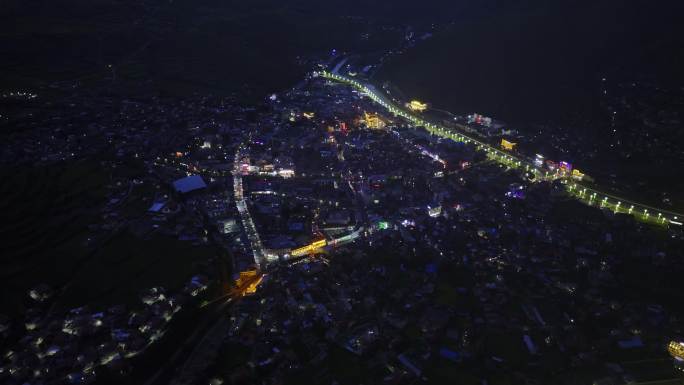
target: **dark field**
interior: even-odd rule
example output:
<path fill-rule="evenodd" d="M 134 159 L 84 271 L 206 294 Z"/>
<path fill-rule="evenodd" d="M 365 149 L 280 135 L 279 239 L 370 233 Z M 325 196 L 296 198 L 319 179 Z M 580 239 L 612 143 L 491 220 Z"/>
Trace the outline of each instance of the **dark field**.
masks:
<path fill-rule="evenodd" d="M 80 163 L 69 167 L 47 167 L 24 169 L 4 167 L 1 172 L 3 182 L 1 186 L 3 220 L 0 231 L 2 235 L 2 276 L 3 288 L 2 305 L 3 311 L 13 313 L 21 310 L 23 301 L 28 299 L 27 290 L 37 284 L 61 285 L 67 281 L 72 273 L 89 255 L 84 246 L 87 239 L 87 225 L 97 216 L 97 208 L 102 204 L 104 191 L 104 176 L 100 174 L 98 165 Z"/>
<path fill-rule="evenodd" d="M 150 287 L 161 286 L 167 289 L 178 289 L 189 281 L 191 272 L 198 270 L 193 268 L 197 264 L 216 254 L 211 247 L 197 247 L 188 242 L 183 242 L 174 238 L 158 235 L 145 240 L 128 233 L 118 234 L 103 247 L 92 255 L 74 274 L 72 283 L 66 286 L 64 299 L 66 307 L 87 303 L 103 305 L 134 302 L 141 291 Z"/>
<path fill-rule="evenodd" d="M 99 213 L 104 204 L 105 185 L 109 180 L 109 174 L 101 169 L 97 162 L 81 163 L 26 169 L 4 168 L 1 173 L 3 182 L 1 187 L 3 220 L 0 230 L 3 240 L 1 253 L 2 307 L 4 313 L 13 314 L 21 313 L 29 301 L 27 290 L 43 282 L 61 294 L 57 302 L 58 307 L 69 308 L 85 305 L 106 306 L 119 303 L 135 303 L 141 290 L 155 286 L 163 286 L 168 289 L 178 288 L 188 281 L 193 265 L 217 254 L 214 249 L 207 247 L 195 247 L 191 243 L 164 236 L 151 234 L 148 239 L 139 238 L 125 231 L 113 230 L 109 233 L 91 232 L 87 225 L 100 222 Z"/>

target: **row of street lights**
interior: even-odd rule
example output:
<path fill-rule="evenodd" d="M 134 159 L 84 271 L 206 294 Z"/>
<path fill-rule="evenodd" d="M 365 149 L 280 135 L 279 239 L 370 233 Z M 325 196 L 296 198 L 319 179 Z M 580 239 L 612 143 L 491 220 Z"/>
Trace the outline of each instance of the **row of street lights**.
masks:
<path fill-rule="evenodd" d="M 410 114 L 386 101 L 367 86 L 355 80 L 325 71 L 319 73 L 324 77 L 333 79 L 350 84 L 366 93 L 370 98 L 384 107 L 396 116 L 400 116 L 407 119 L 415 124 L 424 126 L 430 133 L 453 140 L 466 143 L 474 143 L 478 149 L 485 151 L 497 161 L 509 167 L 520 168 L 524 165 L 527 172 L 532 172 L 538 177 L 541 172 L 535 165 L 503 152 L 489 145 L 449 129 L 432 124 Z M 576 196 L 592 205 L 594 201 L 600 199 L 598 195 L 604 195 L 600 203 L 601 208 L 612 207 L 615 213 L 626 213 L 648 222 L 666 225 L 676 225 L 681 226 L 680 215 L 653 209 L 656 213 L 651 213 L 648 207 L 635 203 L 626 208 L 618 198 L 609 197 L 596 191 L 573 182 L 568 190 Z M 580 194 L 576 193 L 577 186 L 584 187 Z M 587 191 L 591 192 L 587 200 Z"/>

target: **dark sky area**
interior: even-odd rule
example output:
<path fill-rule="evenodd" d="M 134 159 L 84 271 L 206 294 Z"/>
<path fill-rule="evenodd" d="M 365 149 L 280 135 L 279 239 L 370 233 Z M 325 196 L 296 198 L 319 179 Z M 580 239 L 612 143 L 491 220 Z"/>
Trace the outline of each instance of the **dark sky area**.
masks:
<path fill-rule="evenodd" d="M 3 58 L 0 82 L 10 85 L 29 85 L 46 81 L 79 79 L 85 81 L 96 76 L 112 63 L 118 67 L 119 78 L 154 83 L 154 87 L 179 91 L 205 88 L 215 92 L 245 91 L 246 85 L 254 89 L 255 94 L 267 92 L 267 87 L 257 87 L 263 83 L 275 89 L 286 87 L 301 78 L 302 70 L 295 63 L 298 56 L 326 50 L 332 47 L 355 52 L 384 49 L 396 43 L 375 30 L 371 41 L 359 41 L 359 36 L 379 24 L 398 26 L 447 22 L 504 13 L 525 6 L 515 3 L 500 4 L 496 1 L 394 1 L 338 0 L 330 1 L 296 0 L 281 1 L 271 0 L 238 1 L 198 0 L 149 0 L 145 1 L 79 0 L 6 0 L 0 12 L 0 54 Z"/>
<path fill-rule="evenodd" d="M 593 114 L 596 80 L 607 74 L 654 81 L 675 87 L 683 83 L 684 30 L 680 22 L 684 7 L 681 1 L 666 0 L 657 2 L 608 0 L 512 1 L 490 0 L 431 1 L 339 0 L 325 1 L 303 0 L 277 1 L 162 0 L 134 1 L 91 0 L 7 0 L 0 14 L 1 57 L 0 83 L 10 86 L 79 79 L 83 84 L 107 71 L 107 64 L 114 63 L 119 79 L 156 91 L 184 94 L 188 92 L 241 93 L 245 100 L 255 100 L 272 91 L 288 87 L 298 81 L 307 69 L 298 63 L 298 57 L 334 48 L 356 52 L 382 50 L 397 43 L 397 36 L 379 34 L 370 24 L 418 25 L 454 23 L 449 33 L 440 35 L 393 61 L 379 76 L 396 82 L 407 94 L 422 97 L 448 109 L 461 112 L 480 111 L 512 122 L 559 119 L 578 122 Z M 370 42 L 358 39 L 363 31 L 375 31 Z"/>

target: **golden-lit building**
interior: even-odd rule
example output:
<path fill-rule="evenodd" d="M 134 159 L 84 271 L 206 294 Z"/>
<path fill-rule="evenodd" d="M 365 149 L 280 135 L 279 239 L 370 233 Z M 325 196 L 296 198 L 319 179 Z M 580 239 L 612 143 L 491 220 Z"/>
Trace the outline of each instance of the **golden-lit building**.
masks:
<path fill-rule="evenodd" d="M 671 341 L 668 345 L 668 351 L 671 356 L 677 360 L 682 361 L 684 361 L 684 342 Z"/>
<path fill-rule="evenodd" d="M 255 270 L 249 270 L 240 272 L 239 277 L 235 280 L 236 292 L 242 296 L 252 294 L 254 294 L 256 291 L 263 278 L 263 276 L 259 271 Z"/>
<path fill-rule="evenodd" d="M 574 179 L 581 180 L 584 178 L 585 174 L 583 174 L 580 170 L 576 169 L 573 169 L 571 175 Z"/>
<path fill-rule="evenodd" d="M 428 107 L 426 103 L 423 103 L 417 100 L 413 100 L 406 104 L 406 105 L 411 111 L 420 112 L 426 111 L 427 107 Z"/>
<path fill-rule="evenodd" d="M 382 129 L 386 127 L 386 124 L 382 118 L 376 113 L 372 113 L 364 112 L 364 119 L 367 127 L 371 129 Z"/>
<path fill-rule="evenodd" d="M 518 143 L 511 142 L 504 139 L 501 139 L 501 147 L 505 150 L 512 151 L 515 147 L 517 144 Z"/>

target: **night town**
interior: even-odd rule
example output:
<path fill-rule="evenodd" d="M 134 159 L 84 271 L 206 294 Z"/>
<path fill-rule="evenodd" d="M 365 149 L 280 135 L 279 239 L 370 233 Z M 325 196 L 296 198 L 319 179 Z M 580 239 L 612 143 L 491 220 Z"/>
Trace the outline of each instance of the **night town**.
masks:
<path fill-rule="evenodd" d="M 3 296 L 0 312 L 0 383 L 6 384 L 402 384 L 545 385 L 684 384 L 684 264 L 684 198 L 682 194 L 684 85 L 665 87 L 642 66 L 586 73 L 595 104 L 590 112 L 572 104 L 572 119 L 522 118 L 501 107 L 493 88 L 491 104 L 470 105 L 438 100 L 445 90 L 414 92 L 417 79 L 401 83 L 399 66 L 425 67 L 414 55 L 438 48 L 464 24 L 484 42 L 490 37 L 479 24 L 494 19 L 503 31 L 518 17 L 554 33 L 550 22 L 571 8 L 564 0 L 553 6 L 531 0 L 527 6 L 427 5 L 419 13 L 403 1 L 391 12 L 382 1 L 356 16 L 357 2 L 314 6 L 307 0 L 296 7 L 268 0 L 252 5 L 145 1 L 139 3 L 113 2 L 87 6 L 75 1 L 62 11 L 40 2 L 45 25 L 20 4 L 10 6 L 5 17 L 13 26 L 61 28 L 67 36 L 88 23 L 61 27 L 81 13 L 122 34 L 127 20 L 140 37 L 132 53 L 99 63 L 96 72 L 76 76 L 8 62 L 0 86 L 0 126 L 2 130 Z M 245 55 L 247 68 L 232 90 L 213 88 L 216 74 L 193 67 L 211 47 L 199 46 L 192 59 L 167 56 L 165 44 L 178 38 L 179 50 L 196 31 L 222 31 L 257 20 L 284 24 L 291 13 L 312 27 L 335 30 L 331 34 L 299 39 L 289 53 L 259 51 L 259 36 L 243 25 L 245 48 L 272 58 Z M 11 26 L 1 28 L 10 53 L 20 54 L 30 33 L 11 32 Z M 443 66 L 416 75 L 428 89 L 432 76 L 450 77 Z M 616 1 L 602 0 L 586 9 L 605 13 Z M 467 20 L 440 14 L 440 7 L 467 15 Z M 335 45 L 343 30 L 350 46 Z M 632 21 L 626 10 L 615 23 Z M 548 85 L 549 100 L 560 90 Z M 177 75 L 176 66 L 193 75 Z M 600 39 L 614 36 L 601 29 Z M 298 69 L 284 76 L 289 64 Z"/>

